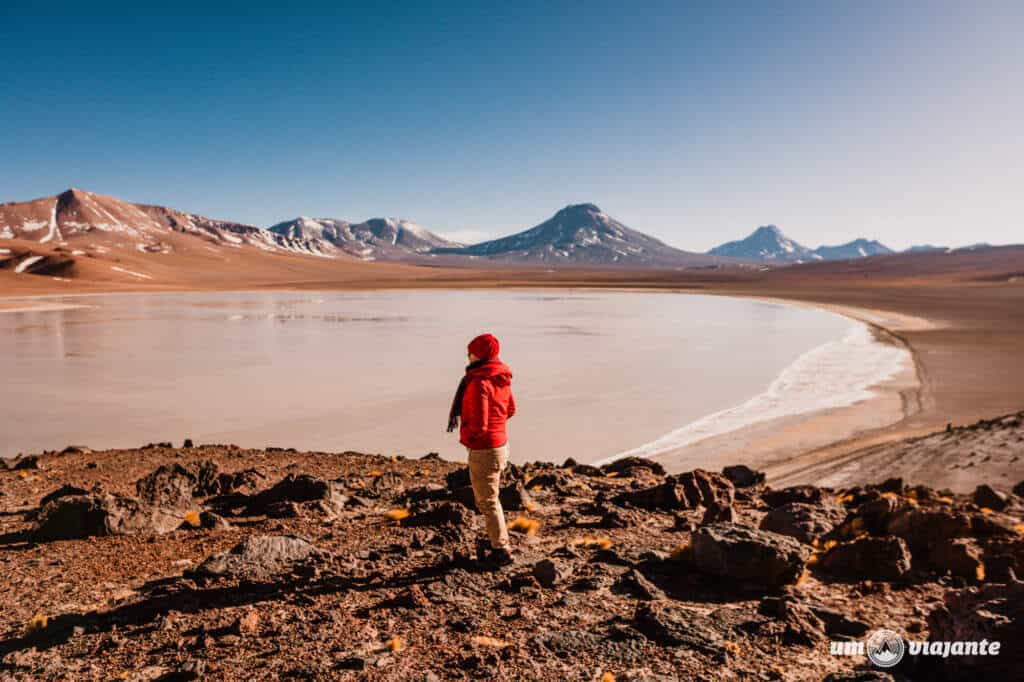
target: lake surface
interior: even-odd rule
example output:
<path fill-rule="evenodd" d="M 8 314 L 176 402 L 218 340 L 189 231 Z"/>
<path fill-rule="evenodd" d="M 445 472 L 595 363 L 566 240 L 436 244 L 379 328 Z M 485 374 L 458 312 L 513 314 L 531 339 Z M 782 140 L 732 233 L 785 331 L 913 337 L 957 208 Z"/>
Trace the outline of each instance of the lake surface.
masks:
<path fill-rule="evenodd" d="M 80 444 L 95 448 L 132 447 L 155 441 L 238 444 L 247 447 L 276 446 L 328 451 L 352 450 L 418 456 L 434 450 L 451 459 L 465 455 L 454 435 L 444 432 L 449 404 L 464 367 L 466 342 L 479 332 L 490 331 L 502 340 L 502 358 L 512 369 L 519 412 L 509 425 L 512 460 L 597 461 L 636 449 L 676 446 L 715 414 L 727 414 L 731 420 L 715 428 L 735 428 L 756 419 L 767 395 L 775 412 L 814 408 L 807 396 L 824 395 L 862 399 L 865 386 L 889 371 L 883 361 L 852 377 L 843 372 L 884 348 L 848 319 L 815 309 L 742 299 L 669 293 L 509 290 L 145 294 L 68 297 L 54 301 L 87 306 L 73 309 L 0 313 L 0 457 Z"/>

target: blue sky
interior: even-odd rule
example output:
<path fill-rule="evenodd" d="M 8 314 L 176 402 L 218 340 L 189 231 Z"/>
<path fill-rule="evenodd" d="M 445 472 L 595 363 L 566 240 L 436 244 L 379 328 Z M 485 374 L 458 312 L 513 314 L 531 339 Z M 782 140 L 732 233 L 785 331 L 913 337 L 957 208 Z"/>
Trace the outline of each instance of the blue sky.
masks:
<path fill-rule="evenodd" d="M 370 9 L 369 3 L 293 3 L 270 9 L 254 3 L 177 2 L 165 9 L 118 3 L 0 3 L 0 202 L 51 195 L 69 186 L 265 226 L 300 214 L 356 220 L 383 215 L 408 217 L 435 231 L 470 238 L 502 235 L 537 224 L 568 203 L 593 202 L 623 222 L 682 248 L 700 251 L 771 222 L 810 247 L 868 235 L 900 248 L 915 243 L 1024 242 L 1024 46 L 1024 4 L 925 2 L 581 3 L 400 3 Z"/>

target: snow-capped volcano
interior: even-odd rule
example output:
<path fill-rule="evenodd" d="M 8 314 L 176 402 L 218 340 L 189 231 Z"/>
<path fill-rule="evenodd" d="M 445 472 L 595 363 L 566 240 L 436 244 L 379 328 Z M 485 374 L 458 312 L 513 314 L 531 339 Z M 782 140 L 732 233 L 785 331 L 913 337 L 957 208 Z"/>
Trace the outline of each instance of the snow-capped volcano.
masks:
<path fill-rule="evenodd" d="M 550 219 L 530 229 L 505 237 L 458 249 L 436 249 L 440 253 L 451 253 L 516 262 L 563 263 L 603 265 L 638 265 L 685 266 L 718 264 L 718 259 L 673 248 L 655 238 L 630 228 L 604 213 L 594 204 L 587 203 L 568 206 L 558 212 Z"/>
<path fill-rule="evenodd" d="M 399 260 L 427 255 L 435 248 L 459 248 L 461 244 L 447 240 L 408 220 L 393 218 L 374 218 L 361 223 L 352 223 L 343 220 L 301 217 L 272 226 L 268 231 L 304 248 L 324 251 L 337 250 L 365 260 Z"/>
<path fill-rule="evenodd" d="M 895 252 L 878 241 L 860 238 L 844 244 L 833 246 L 824 245 L 814 249 L 809 248 L 789 238 L 776 225 L 766 225 L 758 228 L 745 239 L 728 242 L 710 250 L 709 254 L 739 258 L 761 262 L 785 265 L 819 261 L 843 260 L 890 254 Z"/>
<path fill-rule="evenodd" d="M 776 225 L 760 226 L 745 239 L 728 242 L 710 250 L 708 254 L 774 263 L 797 263 L 821 260 L 820 256 L 810 249 L 785 236 Z"/>
<path fill-rule="evenodd" d="M 871 240 L 859 238 L 845 244 L 834 246 L 821 246 L 813 251 L 824 260 L 843 260 L 896 253 L 893 250 L 876 240 Z"/>

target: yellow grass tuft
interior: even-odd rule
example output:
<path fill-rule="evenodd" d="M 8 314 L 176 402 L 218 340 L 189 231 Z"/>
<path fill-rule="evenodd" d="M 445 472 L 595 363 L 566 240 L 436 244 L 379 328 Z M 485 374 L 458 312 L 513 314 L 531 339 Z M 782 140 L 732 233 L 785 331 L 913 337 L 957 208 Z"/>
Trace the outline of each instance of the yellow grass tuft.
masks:
<path fill-rule="evenodd" d="M 841 504 L 847 504 L 853 501 L 854 497 L 851 493 L 842 494 L 836 497 Z"/>
<path fill-rule="evenodd" d="M 535 535 L 540 526 L 539 521 L 527 518 L 528 517 L 519 517 L 512 521 L 508 526 L 508 530 L 525 534 L 525 535 L 530 536 Z"/>
<path fill-rule="evenodd" d="M 525 509 L 528 511 L 534 511 L 536 510 L 536 506 L 537 505 L 532 502 L 527 502 L 525 505 Z"/>
<path fill-rule="evenodd" d="M 979 562 L 976 568 L 976 578 L 978 582 L 984 582 L 986 575 L 985 567 L 983 563 Z"/>
<path fill-rule="evenodd" d="M 989 515 L 993 513 L 993 509 L 986 507 L 981 507 L 979 510 L 982 514 Z"/>
<path fill-rule="evenodd" d="M 390 519 L 396 522 L 400 522 L 404 519 L 411 515 L 408 509 L 400 508 L 388 510 L 385 515 Z"/>
<path fill-rule="evenodd" d="M 29 636 L 38 633 L 46 629 L 48 625 L 48 617 L 41 612 L 37 612 L 34 616 L 27 621 L 24 627 L 24 635 Z"/>
<path fill-rule="evenodd" d="M 383 475 L 383 472 L 379 470 L 375 470 L 368 472 L 367 476 L 374 477 L 379 477 Z"/>
<path fill-rule="evenodd" d="M 938 496 L 935 501 L 945 505 L 951 505 L 954 501 L 952 497 L 942 496 Z"/>
<path fill-rule="evenodd" d="M 388 640 L 385 644 L 385 648 L 393 652 L 397 652 L 402 651 L 405 647 L 405 643 L 402 637 L 396 636 Z"/>
<path fill-rule="evenodd" d="M 826 552 L 838 544 L 836 540 L 827 540 L 822 547 L 822 550 Z"/>
<path fill-rule="evenodd" d="M 614 543 L 612 539 L 605 537 L 601 537 L 585 536 L 585 537 L 575 539 L 571 541 L 571 546 L 598 547 L 601 549 L 610 549 Z"/>
<path fill-rule="evenodd" d="M 734 641 L 728 640 L 723 643 L 723 648 L 726 653 L 734 655 L 739 655 L 740 651 L 740 645 Z"/>
<path fill-rule="evenodd" d="M 886 491 L 888 492 L 883 492 L 881 495 L 882 498 L 891 499 L 896 499 L 899 497 L 896 493 Z M 908 492 L 908 497 L 910 496 Z"/>
<path fill-rule="evenodd" d="M 1020 534 L 1024 534 L 1024 523 L 1021 523 L 1014 526 L 1014 530 Z"/>
<path fill-rule="evenodd" d="M 488 636 L 471 636 L 471 642 L 475 645 L 500 649 L 512 646 L 512 643 L 508 641 Z"/>
<path fill-rule="evenodd" d="M 609 672 L 604 672 L 600 678 L 600 682 L 615 682 L 615 677 L 613 673 Z"/>
<path fill-rule="evenodd" d="M 810 577 L 810 571 L 805 568 L 795 583 L 799 585 L 805 583 Z"/>
<path fill-rule="evenodd" d="M 618 476 L 620 472 L 613 471 L 605 473 L 605 478 L 614 478 Z"/>
<path fill-rule="evenodd" d="M 821 556 L 817 553 L 811 555 L 806 563 L 807 566 L 812 566 L 817 564 Z"/>
<path fill-rule="evenodd" d="M 186 512 L 184 516 L 184 523 L 193 528 L 197 528 L 201 526 L 200 513 L 194 510 Z"/>

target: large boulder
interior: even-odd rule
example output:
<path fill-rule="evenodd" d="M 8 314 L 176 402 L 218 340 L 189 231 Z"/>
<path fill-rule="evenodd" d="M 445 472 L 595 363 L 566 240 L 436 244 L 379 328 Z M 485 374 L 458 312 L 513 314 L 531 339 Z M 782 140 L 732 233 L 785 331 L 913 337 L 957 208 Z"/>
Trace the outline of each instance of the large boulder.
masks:
<path fill-rule="evenodd" d="M 247 537 L 229 551 L 212 555 L 189 574 L 193 576 L 204 578 L 219 578 L 242 579 L 256 581 L 267 580 L 288 572 L 297 563 L 322 556 L 323 552 L 306 540 L 290 535 L 260 535 Z"/>
<path fill-rule="evenodd" d="M 948 592 L 942 606 L 932 611 L 928 617 L 929 642 L 1000 642 L 1001 646 L 998 655 L 977 655 L 921 656 L 909 662 L 915 674 L 913 679 L 989 681 L 1019 679 L 1024 666 L 1024 647 L 1019 646 L 1024 640 L 1024 583 L 1015 581 L 1004 584 L 990 584 Z"/>
<path fill-rule="evenodd" d="M 667 477 L 663 483 L 645 489 L 624 491 L 615 496 L 612 501 L 621 506 L 629 506 L 650 510 L 671 511 L 694 509 L 702 505 L 706 510 L 705 523 L 728 519 L 734 499 L 734 485 L 722 475 L 698 469 L 686 473 Z"/>
<path fill-rule="evenodd" d="M 745 465 L 731 465 L 723 468 L 722 474 L 737 488 L 746 488 L 755 486 L 765 482 L 765 473 L 752 469 Z"/>
<path fill-rule="evenodd" d="M 762 498 L 768 506 L 773 508 L 791 503 L 822 504 L 827 498 L 831 497 L 831 493 L 815 486 L 805 485 L 793 486 L 778 490 L 769 489 L 762 493 Z"/>
<path fill-rule="evenodd" d="M 902 539 L 890 536 L 882 537 L 874 537 L 866 536 L 850 542 L 836 545 L 819 560 L 818 565 L 823 571 L 833 576 L 848 580 L 878 580 L 887 581 L 898 580 L 907 574 L 911 567 L 911 555 Z"/>
<path fill-rule="evenodd" d="M 664 467 L 660 464 L 651 460 L 641 457 L 632 456 L 621 458 L 599 467 L 606 474 L 634 476 L 638 473 L 644 473 L 648 472 L 657 476 L 661 476 L 666 473 Z"/>
<path fill-rule="evenodd" d="M 673 601 L 658 601 L 643 602 L 638 608 L 634 617 L 634 627 L 659 646 L 683 647 L 699 651 L 710 656 L 720 657 L 724 651 L 726 639 L 722 631 L 727 628 L 715 621 L 714 613 L 708 614 L 701 610 L 683 606 Z"/>
<path fill-rule="evenodd" d="M 712 576 L 772 588 L 795 582 L 800 577 L 812 550 L 793 538 L 770 532 L 758 530 L 731 523 L 717 523 L 703 526 L 695 532 L 692 538 L 692 560 L 697 569 Z"/>
<path fill-rule="evenodd" d="M 991 486 L 986 484 L 981 484 L 975 490 L 973 496 L 974 503 L 979 507 L 991 509 L 997 511 L 1004 511 L 1010 502 L 1010 497 L 1005 493 L 997 490 Z"/>
<path fill-rule="evenodd" d="M 108 494 L 65 495 L 49 501 L 39 512 L 34 535 L 39 540 L 75 539 L 93 536 L 126 535 L 145 533 L 165 533 L 176 529 L 183 523 L 183 513 L 178 509 L 170 509 L 145 504 L 131 498 Z"/>
<path fill-rule="evenodd" d="M 253 496 L 250 500 L 245 511 L 246 515 L 256 515 L 274 513 L 285 503 L 322 503 L 334 509 L 341 507 L 347 500 L 346 496 L 342 495 L 333 484 L 323 479 L 307 474 L 290 474 L 272 487 Z"/>
<path fill-rule="evenodd" d="M 840 508 L 830 505 L 816 505 L 793 502 L 771 509 L 762 520 L 760 525 L 760 529 L 793 537 L 806 544 L 811 544 L 817 539 L 828 533 L 843 520 L 845 513 Z"/>
<path fill-rule="evenodd" d="M 926 510 L 914 507 L 906 507 L 890 515 L 886 523 L 885 533 L 905 540 L 913 556 L 916 567 L 932 568 L 931 555 L 935 549 L 959 537 L 971 537 L 975 535 L 971 517 L 966 514 L 943 510 Z"/>
<path fill-rule="evenodd" d="M 948 573 L 973 581 L 979 581 L 985 579 L 985 569 L 982 559 L 982 551 L 973 538 L 956 538 L 947 543 L 939 545 L 932 550 L 929 557 L 929 564 L 932 569 L 942 573 Z"/>
<path fill-rule="evenodd" d="M 213 495 L 219 492 L 219 467 L 211 460 L 200 460 L 186 465 L 179 463 L 165 464 L 137 481 L 136 486 L 137 495 L 141 501 L 147 504 L 165 507 L 189 507 L 193 497 Z"/>

